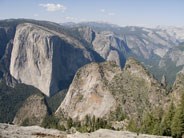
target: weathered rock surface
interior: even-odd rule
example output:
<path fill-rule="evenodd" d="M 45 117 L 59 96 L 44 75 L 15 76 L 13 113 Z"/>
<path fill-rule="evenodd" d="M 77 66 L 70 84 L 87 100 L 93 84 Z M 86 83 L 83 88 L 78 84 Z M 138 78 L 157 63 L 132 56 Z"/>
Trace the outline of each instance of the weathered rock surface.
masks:
<path fill-rule="evenodd" d="M 0 137 L 3 138 L 44 138 L 42 137 L 47 138 L 67 138 L 67 136 L 65 132 L 57 131 L 59 130 L 49 129 L 45 129 L 38 126 L 31 126 L 25 127 L 13 125 L 5 124 L 0 123 Z"/>
<path fill-rule="evenodd" d="M 31 85 L 41 90 L 44 94 L 48 96 L 52 95 L 61 89 L 67 86 L 67 82 L 69 83 L 73 77 L 74 73 L 76 72 L 78 68 L 87 63 L 93 61 L 93 59 L 89 52 L 76 40 L 64 34 L 55 32 L 46 28 L 29 23 L 25 23 L 18 26 L 16 32 L 13 44 L 14 44 L 11 57 L 10 70 L 11 75 L 20 82 L 26 84 Z"/>
<path fill-rule="evenodd" d="M 101 129 L 91 133 L 81 133 L 77 132 L 73 134 L 67 134 L 64 132 L 52 129 L 45 129 L 38 126 L 20 127 L 20 126 L 4 124 L 0 123 L 0 137 L 5 138 L 23 138 L 27 137 L 32 138 L 43 138 L 41 137 L 48 138 L 136 138 L 134 137 L 141 138 L 170 138 L 168 137 L 161 136 L 147 135 L 143 134 L 139 134 L 139 136 L 138 137 L 136 133 L 132 133 L 127 131 L 116 131 L 105 129 Z"/>
<path fill-rule="evenodd" d="M 45 117 L 48 113 L 47 107 L 43 96 L 41 96 L 34 94 L 27 98 L 25 102 L 24 102 L 22 106 L 16 114 L 15 119 L 14 117 L 13 123 L 17 125 L 41 125 L 42 122 Z"/>
<path fill-rule="evenodd" d="M 168 137 L 158 136 L 150 135 L 140 134 L 138 135 L 135 133 L 130 132 L 126 131 L 117 131 L 105 129 L 100 129 L 96 131 L 91 133 L 82 133 L 84 134 L 78 133 L 72 134 L 67 136 L 67 138 L 170 138 Z"/>
<path fill-rule="evenodd" d="M 59 116 L 62 112 L 73 119 L 83 120 L 86 115 L 93 116 L 93 115 L 98 118 L 105 118 L 103 117 L 111 118 L 113 112 L 116 112 L 118 109 L 118 113 L 124 113 L 128 116 L 133 116 L 138 115 L 142 116 L 144 112 L 152 110 L 160 106 L 164 103 L 164 98 L 166 94 L 165 90 L 161 86 L 147 71 L 141 64 L 134 60 L 135 59 L 130 58 L 127 62 L 123 71 L 115 63 L 111 62 L 107 62 L 99 64 L 93 63 L 87 65 L 83 67 L 77 72 L 65 98 L 61 105 L 55 113 Z"/>
<path fill-rule="evenodd" d="M 112 95 L 108 90 L 106 82 L 108 82 L 114 77 L 115 73 L 121 72 L 121 68 L 114 64 L 116 63 L 109 62 L 110 63 L 106 62 L 107 63 L 102 63 L 100 64 L 96 63 L 92 63 L 85 66 L 78 70 L 70 87 L 64 100 L 59 108 L 55 113 L 59 115 L 62 111 L 68 115 L 72 118 L 81 120 L 85 118 L 86 115 L 94 116 L 98 117 L 102 117 L 114 110 L 116 106 L 116 102 Z"/>
<path fill-rule="evenodd" d="M 127 47 L 123 39 L 120 38 L 113 33 L 112 32 L 108 32 L 104 31 L 105 32 L 96 33 L 94 40 L 92 43 L 93 47 L 94 50 L 98 53 L 105 59 L 108 61 L 115 61 L 117 65 L 122 66 L 124 65 L 125 60 L 125 56 L 123 52 L 126 52 L 127 48 L 126 50 Z"/>

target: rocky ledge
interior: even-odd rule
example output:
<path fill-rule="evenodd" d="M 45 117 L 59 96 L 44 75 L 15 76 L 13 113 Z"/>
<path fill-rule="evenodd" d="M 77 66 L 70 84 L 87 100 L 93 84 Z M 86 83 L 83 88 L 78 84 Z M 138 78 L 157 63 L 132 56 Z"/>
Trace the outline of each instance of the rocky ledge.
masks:
<path fill-rule="evenodd" d="M 152 135 L 148 135 L 142 134 L 138 135 L 135 133 L 130 132 L 126 131 L 117 131 L 105 129 L 100 129 L 94 132 L 90 133 L 81 133 L 77 132 L 72 134 L 67 134 L 66 132 L 58 131 L 60 130 L 49 129 L 45 129 L 38 126 L 30 126 L 26 127 L 0 123 L 0 137 L 3 138 L 23 138 L 27 137 L 32 138 L 170 138 L 168 137 L 156 136 Z"/>

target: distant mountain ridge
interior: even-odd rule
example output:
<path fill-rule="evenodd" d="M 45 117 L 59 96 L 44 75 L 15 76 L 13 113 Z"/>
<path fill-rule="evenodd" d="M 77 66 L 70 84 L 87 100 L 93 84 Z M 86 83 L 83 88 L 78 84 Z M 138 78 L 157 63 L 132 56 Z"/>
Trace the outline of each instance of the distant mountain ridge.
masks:
<path fill-rule="evenodd" d="M 160 64 L 164 59 L 169 60 L 167 56 L 170 52 L 174 50 L 178 46 L 182 48 L 182 44 L 184 40 L 183 31 L 184 33 L 184 28 L 182 27 L 160 27 L 150 28 L 133 26 L 121 27 L 114 25 L 104 23 L 99 23 L 89 22 L 85 23 L 81 23 L 69 26 L 68 24 L 67 28 L 74 30 L 78 30 L 81 34 L 85 34 L 85 29 L 89 28 L 94 32 L 98 35 L 97 36 L 101 35 L 100 40 L 102 40 L 98 42 L 99 46 L 92 42 L 93 47 L 102 47 L 103 43 L 101 42 L 106 41 L 104 36 L 111 33 L 111 37 L 115 38 L 119 41 L 124 43 L 124 46 L 125 50 L 119 50 L 118 49 L 119 53 L 123 53 L 123 56 L 119 56 L 124 58 L 126 58 L 125 59 L 131 56 L 135 57 L 137 59 L 141 62 L 155 75 L 157 79 L 161 80 L 161 76 L 165 75 L 170 86 L 174 82 L 176 74 L 182 68 L 184 64 L 182 62 L 180 67 L 177 66 L 175 62 L 172 61 L 169 65 L 172 70 L 167 71 L 168 67 L 166 66 L 160 66 Z M 175 54 L 174 56 L 182 57 L 182 51 L 180 50 L 179 51 L 176 56 Z M 118 43 L 120 44 L 116 44 L 116 48 L 122 44 Z M 85 37 L 81 36 L 83 37 L 81 38 L 87 38 Z M 106 49 L 108 49 L 107 47 L 106 45 Z M 113 42 L 112 39 L 111 42 Z M 111 46 L 110 43 L 109 46 Z M 94 41 L 95 43 L 95 38 Z"/>
<path fill-rule="evenodd" d="M 120 27 L 115 25 L 103 23 L 91 22 L 75 24 L 71 23 L 62 25 L 50 22 L 24 19 L 12 19 L 8 20 L 4 20 L 0 21 L 0 48 L 1 50 L 0 55 L 1 61 L 0 76 L 3 77 L 8 85 L 13 86 L 17 83 L 23 83 L 34 86 L 39 89 L 45 94 L 49 96 L 54 94 L 58 91 L 68 87 L 72 80 L 74 75 L 79 68 L 86 64 L 91 62 L 114 61 L 123 68 L 128 57 L 133 57 L 143 63 L 154 75 L 157 79 L 161 80 L 162 76 L 165 75 L 167 80 L 170 85 L 174 82 L 176 73 L 182 69 L 184 65 L 180 57 L 182 57 L 183 28 L 149 28 L 129 26 L 130 27 Z M 171 57 L 171 53 L 175 51 L 176 47 L 181 47 L 177 49 L 177 55 L 172 53 L 172 61 L 165 66 L 165 64 Z M 42 78 L 47 82 L 47 89 L 42 83 Z M 31 79 L 28 79 L 31 73 L 36 75 L 31 75 Z M 43 57 L 47 57 L 47 60 L 43 59 Z M 21 75 L 22 70 L 25 75 Z M 45 46 L 45 50 L 41 49 Z M 45 67 L 47 70 L 43 71 Z M 41 34 L 46 34 L 45 36 Z"/>

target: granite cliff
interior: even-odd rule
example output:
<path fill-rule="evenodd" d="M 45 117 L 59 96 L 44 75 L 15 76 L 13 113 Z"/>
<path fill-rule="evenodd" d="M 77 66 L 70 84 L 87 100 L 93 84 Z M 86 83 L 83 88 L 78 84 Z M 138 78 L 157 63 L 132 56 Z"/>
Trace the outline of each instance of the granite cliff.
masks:
<path fill-rule="evenodd" d="M 77 69 L 83 65 L 92 61 L 93 61 L 92 55 L 78 41 L 64 34 L 55 32 L 46 28 L 36 25 L 28 23 L 17 26 L 16 32 L 13 44 L 13 48 L 11 56 L 10 69 L 10 74 L 17 80 L 21 83 L 24 83 L 35 87 L 42 91 L 45 95 L 49 96 L 54 94 L 63 88 L 65 88 L 72 78 Z"/>
<path fill-rule="evenodd" d="M 68 116 L 75 120 L 84 120 L 86 115 L 88 115 L 92 118 L 94 116 L 97 118 L 106 118 L 114 120 L 118 119 L 115 114 L 124 115 L 128 117 L 132 117 L 143 116 L 144 113 L 154 110 L 160 107 L 164 104 L 164 100 L 166 95 L 166 91 L 156 79 L 138 62 L 132 58 L 127 60 L 127 61 L 123 70 L 113 62 L 106 62 L 98 64 L 94 63 L 89 64 L 79 69 L 75 76 L 73 81 L 69 88 L 69 89 L 65 98 L 56 112 L 56 115 L 59 116 L 64 113 L 64 115 Z"/>
<path fill-rule="evenodd" d="M 99 64 L 97 63 L 92 63 L 85 66 L 79 69 L 75 76 L 73 81 L 70 87 L 64 100 L 59 108 L 56 112 L 56 114 L 59 114 L 60 112 L 64 112 L 73 119 L 79 118 L 77 119 L 81 120 L 84 119 L 86 115 L 94 116 L 99 117 L 103 117 L 107 114 L 109 114 L 111 110 L 115 110 L 116 102 L 112 95 L 107 87 L 107 83 L 113 78 L 116 73 L 121 72 L 121 69 L 115 63 L 111 62 L 107 62 Z"/>

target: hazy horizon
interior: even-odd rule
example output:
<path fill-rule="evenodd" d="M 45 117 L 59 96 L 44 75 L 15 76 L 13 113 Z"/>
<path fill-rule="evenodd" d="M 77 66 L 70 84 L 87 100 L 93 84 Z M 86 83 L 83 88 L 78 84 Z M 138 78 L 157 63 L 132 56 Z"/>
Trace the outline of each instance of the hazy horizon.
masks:
<path fill-rule="evenodd" d="M 76 23 L 83 22 L 103 22 L 117 25 L 122 26 L 143 26 L 147 27 L 166 26 L 173 26 L 184 27 L 184 18 L 182 17 L 184 14 L 184 7 L 183 9 L 184 1 L 182 0 L 173 0 L 161 1 L 157 0 L 153 1 L 143 0 L 138 1 L 134 0 L 118 0 L 114 1 L 110 0 L 104 0 L 96 1 L 98 0 L 90 1 L 80 0 L 76 1 L 68 0 L 10 0 L 0 0 L 0 20 L 13 18 L 15 19 L 20 18 L 51 21 L 58 23 L 72 22 Z"/>

